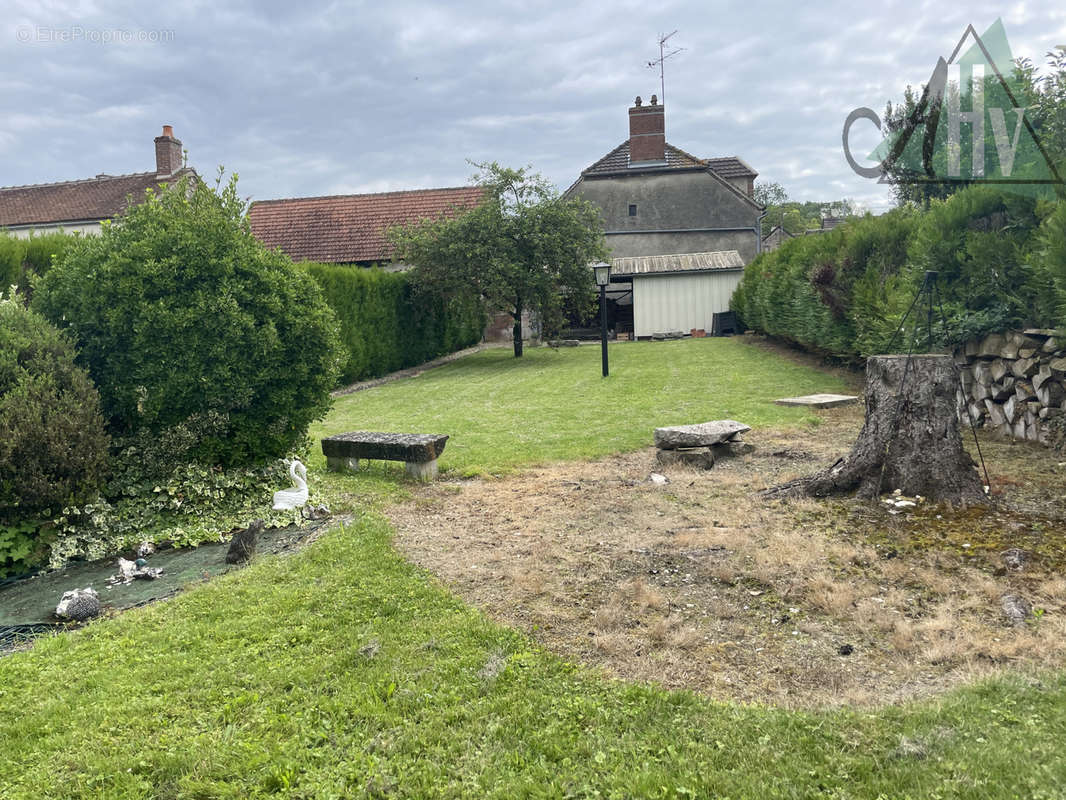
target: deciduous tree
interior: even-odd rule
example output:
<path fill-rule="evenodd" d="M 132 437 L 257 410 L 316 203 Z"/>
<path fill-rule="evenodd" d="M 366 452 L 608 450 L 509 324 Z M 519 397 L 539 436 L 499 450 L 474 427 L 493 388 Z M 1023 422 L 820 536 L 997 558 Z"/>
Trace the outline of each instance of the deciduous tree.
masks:
<path fill-rule="evenodd" d="M 507 310 L 514 317 L 514 355 L 522 356 L 522 314 L 528 310 L 547 320 L 568 300 L 575 301 L 588 296 L 593 291 L 593 275 L 588 265 L 607 256 L 598 210 L 584 200 L 563 198 L 545 178 L 527 168 L 513 169 L 494 163 L 480 165 L 475 180 L 484 190 L 484 201 L 473 209 L 449 219 L 431 220 L 391 231 L 397 247 L 396 258 L 414 265 L 416 282 L 425 289 L 449 298 L 471 293 L 482 300 L 489 311 Z"/>

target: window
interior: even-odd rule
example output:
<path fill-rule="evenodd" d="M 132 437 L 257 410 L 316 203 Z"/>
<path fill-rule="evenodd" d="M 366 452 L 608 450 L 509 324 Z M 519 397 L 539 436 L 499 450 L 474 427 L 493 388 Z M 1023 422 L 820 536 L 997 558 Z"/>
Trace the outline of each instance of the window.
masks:
<path fill-rule="evenodd" d="M 634 204 L 630 204 L 628 207 L 628 214 L 631 218 L 637 216 L 637 206 Z"/>

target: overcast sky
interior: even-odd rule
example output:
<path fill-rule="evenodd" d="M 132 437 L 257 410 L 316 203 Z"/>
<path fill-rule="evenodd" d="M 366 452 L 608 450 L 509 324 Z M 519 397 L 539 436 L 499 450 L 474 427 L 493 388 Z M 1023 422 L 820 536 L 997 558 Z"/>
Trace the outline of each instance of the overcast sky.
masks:
<path fill-rule="evenodd" d="M 1 28 L 0 185 L 37 183 L 154 170 L 153 138 L 170 123 L 200 175 L 212 176 L 219 165 L 239 174 L 241 193 L 256 199 L 463 185 L 474 171 L 466 159 L 533 166 L 563 189 L 585 168 L 628 137 L 627 109 L 635 97 L 659 93 L 659 75 L 645 64 L 658 56 L 657 36 L 678 30 L 668 45 L 685 48 L 666 63 L 666 126 L 668 142 L 700 157 L 738 155 L 796 199 L 825 200 L 850 197 L 877 211 L 891 206 L 888 190 L 851 172 L 841 151 L 841 125 L 851 109 L 867 105 L 879 113 L 907 87 L 927 80 L 939 56 L 948 57 L 969 22 L 981 33 L 1001 17 L 1013 52 L 1043 65 L 1045 52 L 1066 41 L 1066 2 L 880 3 L 857 10 L 855 3 L 675 2 L 529 2 L 389 3 L 134 1 L 8 0 Z M 873 148 L 872 125 L 855 138 Z"/>

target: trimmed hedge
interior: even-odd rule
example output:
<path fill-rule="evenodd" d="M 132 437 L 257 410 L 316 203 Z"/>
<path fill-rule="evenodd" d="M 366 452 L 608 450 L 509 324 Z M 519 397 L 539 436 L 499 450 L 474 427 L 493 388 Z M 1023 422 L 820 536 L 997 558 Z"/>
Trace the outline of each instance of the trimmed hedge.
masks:
<path fill-rule="evenodd" d="M 33 234 L 27 238 L 20 238 L 8 233 L 0 233 L 0 295 L 6 294 L 12 285 L 17 286 L 18 293 L 25 297 L 30 296 L 33 277 L 45 274 L 51 267 L 53 260 L 61 260 L 68 249 L 78 238 L 75 234 L 55 233 Z"/>
<path fill-rule="evenodd" d="M 825 234 L 798 237 L 749 264 L 730 304 L 748 328 L 793 342 L 806 349 L 850 361 L 891 349 L 906 349 L 911 333 L 892 342 L 897 327 L 923 281 L 926 270 L 937 270 L 945 323 L 938 308 L 934 330 L 935 345 L 953 345 L 975 336 L 1012 327 L 1049 327 L 1066 323 L 1066 268 L 1057 265 L 1062 259 L 1055 225 L 1066 227 L 1064 211 L 1044 202 L 1004 193 L 991 186 L 973 185 L 923 212 L 909 206 L 847 222 Z"/>
<path fill-rule="evenodd" d="M 419 364 L 477 343 L 481 338 L 485 323 L 484 313 L 477 303 L 469 300 L 448 302 L 418 291 L 406 274 L 389 272 L 376 268 L 304 262 L 299 265 L 317 282 L 340 323 L 340 337 L 348 355 L 341 369 L 341 381 L 345 384 L 386 374 L 390 372 Z"/>
<path fill-rule="evenodd" d="M 1041 227 L 1037 253 L 1037 257 L 1055 288 L 1054 296 L 1057 302 L 1056 314 L 1062 328 L 1066 328 L 1066 202 L 1060 202 L 1054 212 L 1050 214 Z"/>

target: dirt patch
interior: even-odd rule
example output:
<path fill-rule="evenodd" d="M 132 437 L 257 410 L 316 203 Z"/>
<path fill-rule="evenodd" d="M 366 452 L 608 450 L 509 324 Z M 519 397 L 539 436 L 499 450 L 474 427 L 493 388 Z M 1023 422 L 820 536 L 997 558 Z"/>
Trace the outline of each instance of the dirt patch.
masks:
<path fill-rule="evenodd" d="M 754 431 L 744 437 L 758 446 L 756 454 L 718 464 L 710 472 L 656 466 L 653 448 L 591 463 L 557 464 L 503 479 L 442 482 L 418 490 L 414 500 L 391 509 L 399 550 L 437 575 L 460 596 L 501 622 L 520 628 L 563 656 L 602 668 L 609 675 L 692 689 L 713 697 L 794 707 L 882 704 L 922 696 L 1005 666 L 1062 664 L 1066 650 L 1066 579 L 1060 577 L 1066 468 L 1040 447 L 982 442 L 999 497 L 993 510 L 960 512 L 922 505 L 892 515 L 885 504 L 810 500 L 770 501 L 756 493 L 767 486 L 804 475 L 846 453 L 862 423 L 861 407 L 821 412 L 822 425 L 799 431 Z M 1012 626 L 1003 611 L 1003 595 L 1022 596 L 1034 609 L 1024 624 Z M 648 482 L 653 470 L 669 476 L 665 486 Z"/>

